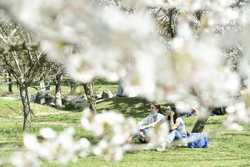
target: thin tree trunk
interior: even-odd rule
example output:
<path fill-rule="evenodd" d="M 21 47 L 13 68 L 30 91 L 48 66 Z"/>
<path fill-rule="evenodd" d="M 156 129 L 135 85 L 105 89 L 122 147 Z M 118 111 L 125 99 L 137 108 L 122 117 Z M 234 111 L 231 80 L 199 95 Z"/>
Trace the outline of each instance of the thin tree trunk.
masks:
<path fill-rule="evenodd" d="M 199 133 L 203 131 L 208 120 L 208 115 L 207 117 L 200 119 L 197 120 L 192 130 L 192 133 Z"/>
<path fill-rule="evenodd" d="M 195 15 L 198 20 L 201 21 L 201 19 L 203 12 L 202 10 L 199 10 L 195 12 Z"/>
<path fill-rule="evenodd" d="M 8 89 L 9 93 L 13 93 L 12 84 L 11 74 L 9 72 L 8 75 Z"/>
<path fill-rule="evenodd" d="M 200 103 L 203 107 L 208 109 L 209 110 L 205 110 L 201 108 L 200 115 L 193 128 L 191 132 L 192 133 L 199 133 L 203 131 L 208 120 L 210 112 L 212 111 L 212 108 L 204 103 L 204 102 L 201 97 L 198 91 L 194 88 L 192 88 L 192 94 L 199 98 L 200 99 Z"/>
<path fill-rule="evenodd" d="M 40 104 L 45 104 L 46 102 L 45 97 L 46 91 L 45 82 L 43 78 L 40 82 L 40 91 L 41 95 Z"/>
<path fill-rule="evenodd" d="M 63 76 L 62 72 L 61 74 L 56 75 L 56 80 L 55 95 L 55 105 L 57 108 L 61 108 L 62 106 L 62 98 L 61 89 L 61 85 L 63 77 Z"/>
<path fill-rule="evenodd" d="M 70 95 L 71 95 L 75 94 L 77 87 L 77 83 L 76 85 L 75 81 L 70 81 Z"/>
<path fill-rule="evenodd" d="M 84 83 L 83 85 L 84 89 L 89 105 L 90 110 L 94 113 L 96 113 L 96 101 L 93 89 L 93 83 L 91 82 L 89 83 Z"/>
<path fill-rule="evenodd" d="M 176 25 L 175 20 L 176 10 L 177 9 L 173 8 L 168 11 L 169 23 L 168 33 L 170 34 L 171 38 L 174 38 L 176 35 Z"/>
<path fill-rule="evenodd" d="M 28 106 L 29 111 L 32 117 L 33 111 L 31 109 L 30 100 L 29 95 L 28 88 L 26 85 L 25 90 L 26 98 Z"/>
<path fill-rule="evenodd" d="M 19 88 L 20 90 L 20 95 L 23 107 L 23 131 L 29 131 L 31 128 L 31 117 L 32 112 L 30 107 L 30 103 L 29 99 L 28 90 L 27 86 L 22 85 L 21 84 Z"/>
<path fill-rule="evenodd" d="M 51 88 L 50 82 L 51 83 L 50 81 L 47 81 L 45 87 L 46 91 L 50 92 Z"/>

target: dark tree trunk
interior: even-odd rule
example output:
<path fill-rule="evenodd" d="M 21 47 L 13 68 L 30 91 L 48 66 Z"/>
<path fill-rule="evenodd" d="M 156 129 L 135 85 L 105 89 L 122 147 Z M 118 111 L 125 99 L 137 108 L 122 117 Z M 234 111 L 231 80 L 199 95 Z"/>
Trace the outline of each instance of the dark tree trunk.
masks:
<path fill-rule="evenodd" d="M 77 87 L 77 85 L 75 81 L 70 81 L 70 93 L 71 95 L 75 94 Z"/>
<path fill-rule="evenodd" d="M 28 87 L 24 85 L 20 85 L 19 89 L 20 91 L 20 95 L 23 107 L 23 130 L 25 131 L 29 131 L 31 128 L 31 122 L 32 112 L 30 107 L 30 103 L 28 91 Z"/>
<path fill-rule="evenodd" d="M 41 80 L 40 81 L 40 91 L 41 95 L 40 104 L 45 104 L 46 102 L 45 95 L 46 97 L 46 89 L 45 80 L 43 79 Z"/>
<path fill-rule="evenodd" d="M 201 19 L 203 12 L 202 10 L 199 10 L 195 12 L 195 15 L 198 20 L 201 21 Z"/>
<path fill-rule="evenodd" d="M 205 127 L 206 123 L 208 120 L 208 115 L 207 117 L 200 119 L 197 120 L 192 130 L 192 133 L 199 133 L 203 131 Z"/>
<path fill-rule="evenodd" d="M 89 105 L 90 110 L 94 113 L 96 113 L 96 101 L 93 89 L 93 83 L 91 82 L 89 83 L 87 83 L 83 84 L 84 89 Z"/>
<path fill-rule="evenodd" d="M 11 75 L 12 74 L 8 73 L 8 89 L 9 93 L 13 93 L 12 84 L 12 80 Z"/>
<path fill-rule="evenodd" d="M 55 105 L 57 108 L 61 108 L 62 106 L 62 98 L 61 91 L 61 87 L 63 76 L 62 72 L 61 74 L 56 75 L 56 80 L 55 95 Z"/>
<path fill-rule="evenodd" d="M 177 9 L 173 8 L 168 11 L 169 22 L 168 33 L 170 34 L 171 38 L 174 38 L 176 35 L 176 24 L 175 20 L 176 10 Z"/>

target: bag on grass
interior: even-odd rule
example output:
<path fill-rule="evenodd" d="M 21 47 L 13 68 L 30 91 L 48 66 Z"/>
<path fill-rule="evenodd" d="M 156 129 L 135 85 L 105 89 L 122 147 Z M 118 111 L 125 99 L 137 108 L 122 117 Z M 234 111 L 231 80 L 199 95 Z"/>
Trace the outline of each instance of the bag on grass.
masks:
<path fill-rule="evenodd" d="M 191 133 L 187 140 L 188 146 L 188 148 L 207 148 L 208 146 L 208 137 L 207 133 Z"/>

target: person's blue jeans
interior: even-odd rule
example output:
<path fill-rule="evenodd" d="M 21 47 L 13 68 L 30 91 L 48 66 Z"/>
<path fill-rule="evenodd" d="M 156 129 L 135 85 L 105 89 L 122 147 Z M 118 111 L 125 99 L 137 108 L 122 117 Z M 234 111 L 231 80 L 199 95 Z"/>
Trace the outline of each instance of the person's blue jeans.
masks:
<path fill-rule="evenodd" d="M 179 140 L 183 139 L 187 137 L 187 135 L 180 132 L 176 130 L 175 130 L 171 132 L 170 132 L 167 137 L 167 142 L 171 143 L 172 142 L 175 140 Z"/>

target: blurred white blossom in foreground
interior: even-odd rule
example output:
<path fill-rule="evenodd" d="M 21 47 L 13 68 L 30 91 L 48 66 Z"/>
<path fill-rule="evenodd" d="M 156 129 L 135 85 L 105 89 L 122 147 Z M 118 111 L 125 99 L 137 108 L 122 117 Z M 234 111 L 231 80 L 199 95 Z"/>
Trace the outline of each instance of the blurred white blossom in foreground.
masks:
<path fill-rule="evenodd" d="M 1 1 L 18 20 L 36 35 L 41 42 L 42 48 L 47 51 L 51 59 L 63 63 L 72 77 L 83 82 L 87 82 L 96 77 L 101 77 L 113 81 L 122 80 L 125 91 L 129 96 L 143 96 L 151 100 L 170 99 L 176 102 L 183 98 L 183 94 L 190 95 L 190 89 L 194 88 L 202 95 L 197 98 L 201 98 L 202 104 L 206 99 L 207 106 L 216 101 L 222 106 L 231 97 L 232 91 L 237 90 L 236 86 L 239 79 L 235 77 L 233 72 L 228 71 L 224 65 L 223 52 L 220 42 L 220 34 L 216 32 L 218 28 L 239 20 L 241 12 L 240 8 L 232 7 L 236 2 L 235 0 L 225 1 L 200 0 L 188 1 L 181 0 L 175 1 L 157 1 L 147 0 L 133 1 L 129 0 L 105 1 L 72 0 L 68 1 L 64 0 L 56 0 L 52 2 L 49 0 L 25 0 L 11 1 L 6 2 Z M 158 32 L 157 21 L 152 17 L 147 9 L 148 7 L 161 8 L 167 10 L 174 8 L 178 11 L 175 15 L 177 36 L 167 42 Z M 200 21 L 194 15 L 200 10 L 204 11 Z M 221 87 L 221 83 L 226 83 L 227 80 L 235 84 L 231 86 Z M 198 27 L 193 30 L 191 25 L 195 22 L 198 22 Z M 221 92 L 222 94 L 221 99 L 217 100 Z M 51 7 L 51 3 L 56 4 Z M 131 8 L 132 12 L 128 12 Z"/>
<path fill-rule="evenodd" d="M 11 157 L 10 162 L 13 165 L 18 167 L 33 166 L 40 166 L 41 160 L 52 161 L 56 161 L 63 165 L 65 165 L 78 157 L 84 157 L 92 154 L 103 157 L 108 160 L 117 161 L 122 160 L 123 156 L 127 151 L 131 150 L 132 146 L 130 143 L 129 138 L 134 135 L 136 128 L 136 121 L 131 118 L 126 118 L 121 114 L 113 112 L 104 112 L 99 114 L 95 114 L 91 113 L 89 109 L 85 109 L 81 120 L 81 124 L 83 129 L 93 133 L 99 143 L 95 144 L 91 144 L 86 138 L 82 138 L 78 140 L 75 139 L 75 132 L 73 128 L 69 128 L 60 133 L 58 133 L 53 130 L 49 128 L 41 129 L 38 137 L 34 135 L 30 134 L 24 134 L 24 151 L 17 152 Z"/>
<path fill-rule="evenodd" d="M 126 118 L 121 114 L 113 112 L 105 112 L 98 114 L 94 115 L 90 110 L 86 109 L 84 112 L 83 118 L 81 120 L 82 127 L 87 130 L 91 132 L 100 139 L 96 146 L 93 147 L 93 153 L 99 156 L 103 156 L 105 159 L 109 160 L 118 161 L 122 159 L 124 153 L 132 148 L 129 142 L 129 138 L 135 134 L 136 130 L 136 122 L 134 119 L 130 118 Z"/>
<path fill-rule="evenodd" d="M 246 123 L 250 121 L 249 117 L 250 113 L 246 108 L 245 104 L 241 102 L 239 103 L 237 103 L 228 107 L 227 110 L 228 116 L 224 124 L 226 127 L 232 130 L 236 130 L 238 131 L 243 130 L 243 127 L 238 123 Z"/>
<path fill-rule="evenodd" d="M 79 140 L 74 140 L 74 129 L 70 128 L 65 130 L 59 134 L 51 129 L 46 127 L 45 129 L 41 129 L 40 134 L 40 141 L 35 135 L 27 134 L 24 135 L 24 144 L 25 150 L 22 152 L 18 152 L 13 155 L 11 159 L 11 163 L 15 166 L 21 167 L 24 166 L 40 166 L 40 160 L 44 160 L 51 161 L 55 160 L 61 164 L 66 164 L 70 161 L 77 157 L 77 155 L 83 156 L 88 155 L 91 145 L 87 139 L 83 138 Z"/>

